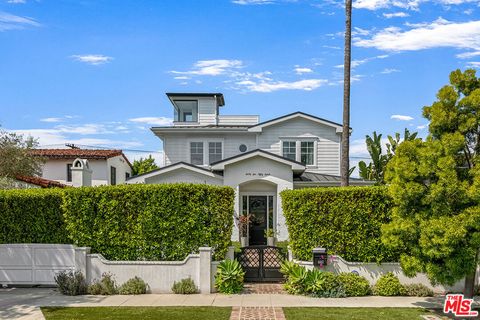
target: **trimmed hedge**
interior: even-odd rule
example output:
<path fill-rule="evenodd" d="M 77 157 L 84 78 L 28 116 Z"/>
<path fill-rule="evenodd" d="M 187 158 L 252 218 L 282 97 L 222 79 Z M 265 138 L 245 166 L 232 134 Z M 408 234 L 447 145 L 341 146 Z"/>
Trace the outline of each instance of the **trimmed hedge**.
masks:
<path fill-rule="evenodd" d="M 293 190 L 286 190 L 281 193 L 283 210 L 289 232 L 290 242 L 294 255 L 300 260 L 312 260 L 312 248 L 319 246 L 327 248 L 330 253 L 338 254 L 348 261 L 367 262 L 399 261 L 399 252 L 395 252 L 385 247 L 381 241 L 381 225 L 390 221 L 391 215 L 392 202 L 385 187 L 349 187 L 345 188 L 333 187 L 331 188 L 313 188 Z"/>
<path fill-rule="evenodd" d="M 233 221 L 234 190 L 229 187 L 222 187 L 199 184 L 161 184 L 159 185 L 129 185 L 82 188 L 72 188 L 65 191 L 63 207 L 67 231 L 74 243 L 80 246 L 90 246 L 93 252 L 97 252 L 112 260 L 182 260 L 189 254 L 196 251 L 202 246 L 209 246 L 214 248 L 214 258 L 223 259 L 230 243 Z"/>
<path fill-rule="evenodd" d="M 26 189 L 22 190 L 0 190 L 0 243 L 55 243 L 60 244 L 71 243 L 67 236 L 61 207 L 63 190 L 57 189 Z"/>

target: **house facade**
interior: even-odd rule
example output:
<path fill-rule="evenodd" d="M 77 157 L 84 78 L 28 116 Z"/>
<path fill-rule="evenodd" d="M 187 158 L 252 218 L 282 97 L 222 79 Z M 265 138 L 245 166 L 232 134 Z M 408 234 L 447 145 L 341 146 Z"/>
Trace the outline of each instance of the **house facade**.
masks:
<path fill-rule="evenodd" d="M 147 173 L 130 178 L 126 183 L 145 183 L 149 184 L 183 182 L 230 186 L 236 190 L 235 205 L 235 227 L 232 240 L 239 240 L 238 219 L 240 215 L 251 215 L 251 222 L 247 232 L 250 245 L 266 244 L 264 231 L 269 228 L 274 230 L 278 240 L 286 240 L 288 236 L 281 205 L 280 192 L 287 189 L 324 186 L 340 186 L 340 160 L 342 125 L 334 122 L 301 112 L 296 112 L 261 123 L 257 115 L 221 115 L 220 110 L 226 105 L 222 93 L 166 93 L 174 109 L 174 119 L 173 126 L 150 128 L 163 142 L 165 166 Z M 367 185 L 371 182 L 352 178 L 352 185 Z"/>
<path fill-rule="evenodd" d="M 31 151 L 32 155 L 44 158 L 46 160 L 42 168 L 42 178 L 58 182 L 68 186 L 74 186 L 74 181 L 72 173 L 73 163 L 75 159 L 83 159 L 87 160 L 91 171 L 91 186 L 124 184 L 132 173 L 132 165 L 121 150 L 104 150 L 82 149 L 74 148 L 72 149 L 35 149 Z"/>

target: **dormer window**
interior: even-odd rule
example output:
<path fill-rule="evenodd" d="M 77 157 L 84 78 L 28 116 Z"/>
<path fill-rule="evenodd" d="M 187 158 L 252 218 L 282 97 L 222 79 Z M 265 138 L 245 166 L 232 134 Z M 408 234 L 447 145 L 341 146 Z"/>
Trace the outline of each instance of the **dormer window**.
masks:
<path fill-rule="evenodd" d="M 173 103 L 175 108 L 174 121 L 177 122 L 198 122 L 198 100 L 174 100 Z"/>

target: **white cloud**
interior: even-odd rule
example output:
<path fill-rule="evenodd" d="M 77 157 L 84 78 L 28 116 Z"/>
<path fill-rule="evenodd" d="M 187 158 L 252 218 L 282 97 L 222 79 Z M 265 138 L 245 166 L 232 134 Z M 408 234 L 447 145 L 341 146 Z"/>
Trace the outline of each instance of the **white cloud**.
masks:
<path fill-rule="evenodd" d="M 426 125 L 418 125 L 416 128 L 420 130 L 422 130 L 428 127 L 428 124 L 424 124 Z"/>
<path fill-rule="evenodd" d="M 92 65 L 99 65 L 104 64 L 109 62 L 114 59 L 113 58 L 108 56 L 96 54 L 89 54 L 85 55 L 73 55 L 70 57 L 77 61 L 85 63 Z"/>
<path fill-rule="evenodd" d="M 63 145 L 66 143 L 72 143 L 78 145 L 101 146 L 105 147 L 118 148 L 124 148 L 139 147 L 143 145 L 141 142 L 135 141 L 124 141 L 107 139 L 89 138 L 85 138 L 75 139 L 67 137 L 64 132 L 56 129 L 21 129 L 19 130 L 7 130 L 7 131 L 34 137 L 38 140 L 41 146 L 58 145 Z"/>
<path fill-rule="evenodd" d="M 140 117 L 136 118 L 132 118 L 128 120 L 136 123 L 142 123 L 150 125 L 167 126 L 171 125 L 173 121 L 171 118 L 163 117 Z"/>
<path fill-rule="evenodd" d="M 467 66 L 471 68 L 476 68 L 480 69 L 480 62 L 468 62 Z"/>
<path fill-rule="evenodd" d="M 400 70 L 392 68 L 386 68 L 382 71 L 380 72 L 383 74 L 388 74 L 398 72 L 400 72 Z"/>
<path fill-rule="evenodd" d="M 378 59 L 383 59 L 388 57 L 388 55 L 378 55 L 380 56 L 370 57 L 370 58 L 351 60 L 351 68 L 353 69 L 361 65 L 373 60 Z M 338 65 L 336 65 L 335 68 L 344 68 L 344 65 L 342 64 Z"/>
<path fill-rule="evenodd" d="M 164 166 L 164 154 L 163 150 L 148 152 L 128 151 L 124 151 L 125 154 L 132 163 L 134 162 L 132 161 L 138 160 L 141 158 L 147 158 L 151 155 L 154 159 L 156 164 L 161 167 Z"/>
<path fill-rule="evenodd" d="M 236 84 L 249 91 L 260 92 L 271 92 L 281 90 L 299 90 L 310 91 L 315 89 L 325 84 L 329 81 L 322 79 L 304 79 L 306 80 L 292 81 L 293 82 L 281 81 L 261 80 L 259 81 L 245 80 L 237 82 Z"/>
<path fill-rule="evenodd" d="M 47 118 L 43 118 L 39 120 L 42 122 L 50 122 L 48 123 L 61 122 L 62 120 L 62 118 L 53 117 L 49 117 Z"/>
<path fill-rule="evenodd" d="M 294 69 L 295 73 L 300 75 L 306 73 L 311 73 L 314 71 L 311 68 L 305 67 L 296 66 Z"/>
<path fill-rule="evenodd" d="M 353 2 L 353 7 L 357 9 L 361 9 L 374 10 L 390 8 L 394 7 L 412 10 L 419 10 L 419 6 L 423 3 L 430 2 L 439 4 L 447 6 L 452 5 L 458 5 L 466 3 L 474 3 L 479 1 L 477 0 L 357 0 Z"/>
<path fill-rule="evenodd" d="M 194 65 L 192 70 L 186 71 L 170 71 L 170 73 L 177 74 L 189 75 L 210 76 L 216 76 L 225 74 L 233 72 L 236 69 L 243 68 L 243 63 L 239 60 L 218 59 L 216 60 L 203 60 L 197 61 Z"/>
<path fill-rule="evenodd" d="M 399 18 L 407 17 L 410 15 L 404 12 L 396 12 L 394 13 L 383 13 L 383 16 L 388 19 L 392 18 L 401 17 Z"/>
<path fill-rule="evenodd" d="M 179 80 L 186 80 L 191 78 L 187 76 L 177 76 L 175 77 L 174 78 L 174 79 Z"/>
<path fill-rule="evenodd" d="M 443 47 L 448 47 L 461 49 L 480 50 L 480 21 L 460 22 L 451 22 L 441 18 L 430 23 L 424 24 L 410 25 L 411 29 L 407 30 L 403 30 L 397 27 L 388 27 L 378 32 L 369 38 L 358 38 L 354 39 L 354 44 L 359 47 L 370 47 L 388 51 L 411 51 Z"/>
<path fill-rule="evenodd" d="M 42 25 L 35 20 L 35 19 L 28 17 L 24 17 L 15 15 L 0 11 L 0 32 L 9 30 L 22 29 L 29 26 L 34 27 L 38 27 Z"/>
<path fill-rule="evenodd" d="M 242 5 L 258 5 L 271 4 L 275 2 L 271 0 L 232 0 L 232 3 Z"/>
<path fill-rule="evenodd" d="M 114 132 L 108 129 L 105 125 L 101 124 L 84 124 L 82 125 L 58 125 L 54 127 L 54 129 L 61 133 L 78 134 L 83 135 L 106 134 L 114 133 Z"/>
<path fill-rule="evenodd" d="M 26 2 L 26 0 L 8 0 L 7 3 L 16 4 L 25 4 Z"/>
<path fill-rule="evenodd" d="M 414 119 L 413 117 L 406 115 L 393 115 L 389 118 L 402 121 L 410 121 Z"/>
<path fill-rule="evenodd" d="M 466 59 L 478 56 L 480 56 L 480 49 L 479 51 L 475 51 L 460 53 L 462 54 L 457 54 L 456 57 L 462 59 Z"/>

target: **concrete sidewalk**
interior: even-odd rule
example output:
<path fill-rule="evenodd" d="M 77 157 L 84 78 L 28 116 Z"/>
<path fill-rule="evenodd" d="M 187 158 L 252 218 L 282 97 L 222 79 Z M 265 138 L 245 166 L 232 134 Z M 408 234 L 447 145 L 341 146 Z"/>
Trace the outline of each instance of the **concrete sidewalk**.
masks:
<path fill-rule="evenodd" d="M 152 294 L 133 296 L 116 295 L 112 296 L 63 296 L 54 289 L 44 288 L 17 288 L 13 289 L 0 289 L 0 319 L 43 319 L 38 307 L 45 306 L 77 307 L 124 306 L 214 306 L 223 307 L 227 306 L 238 307 L 361 307 L 410 307 L 443 308 L 443 297 L 420 298 L 416 297 L 375 297 L 371 296 L 365 297 L 335 298 L 316 298 L 283 294 L 248 294 L 232 295 L 214 294 L 204 295 L 200 294 L 190 295 L 162 294 Z"/>

